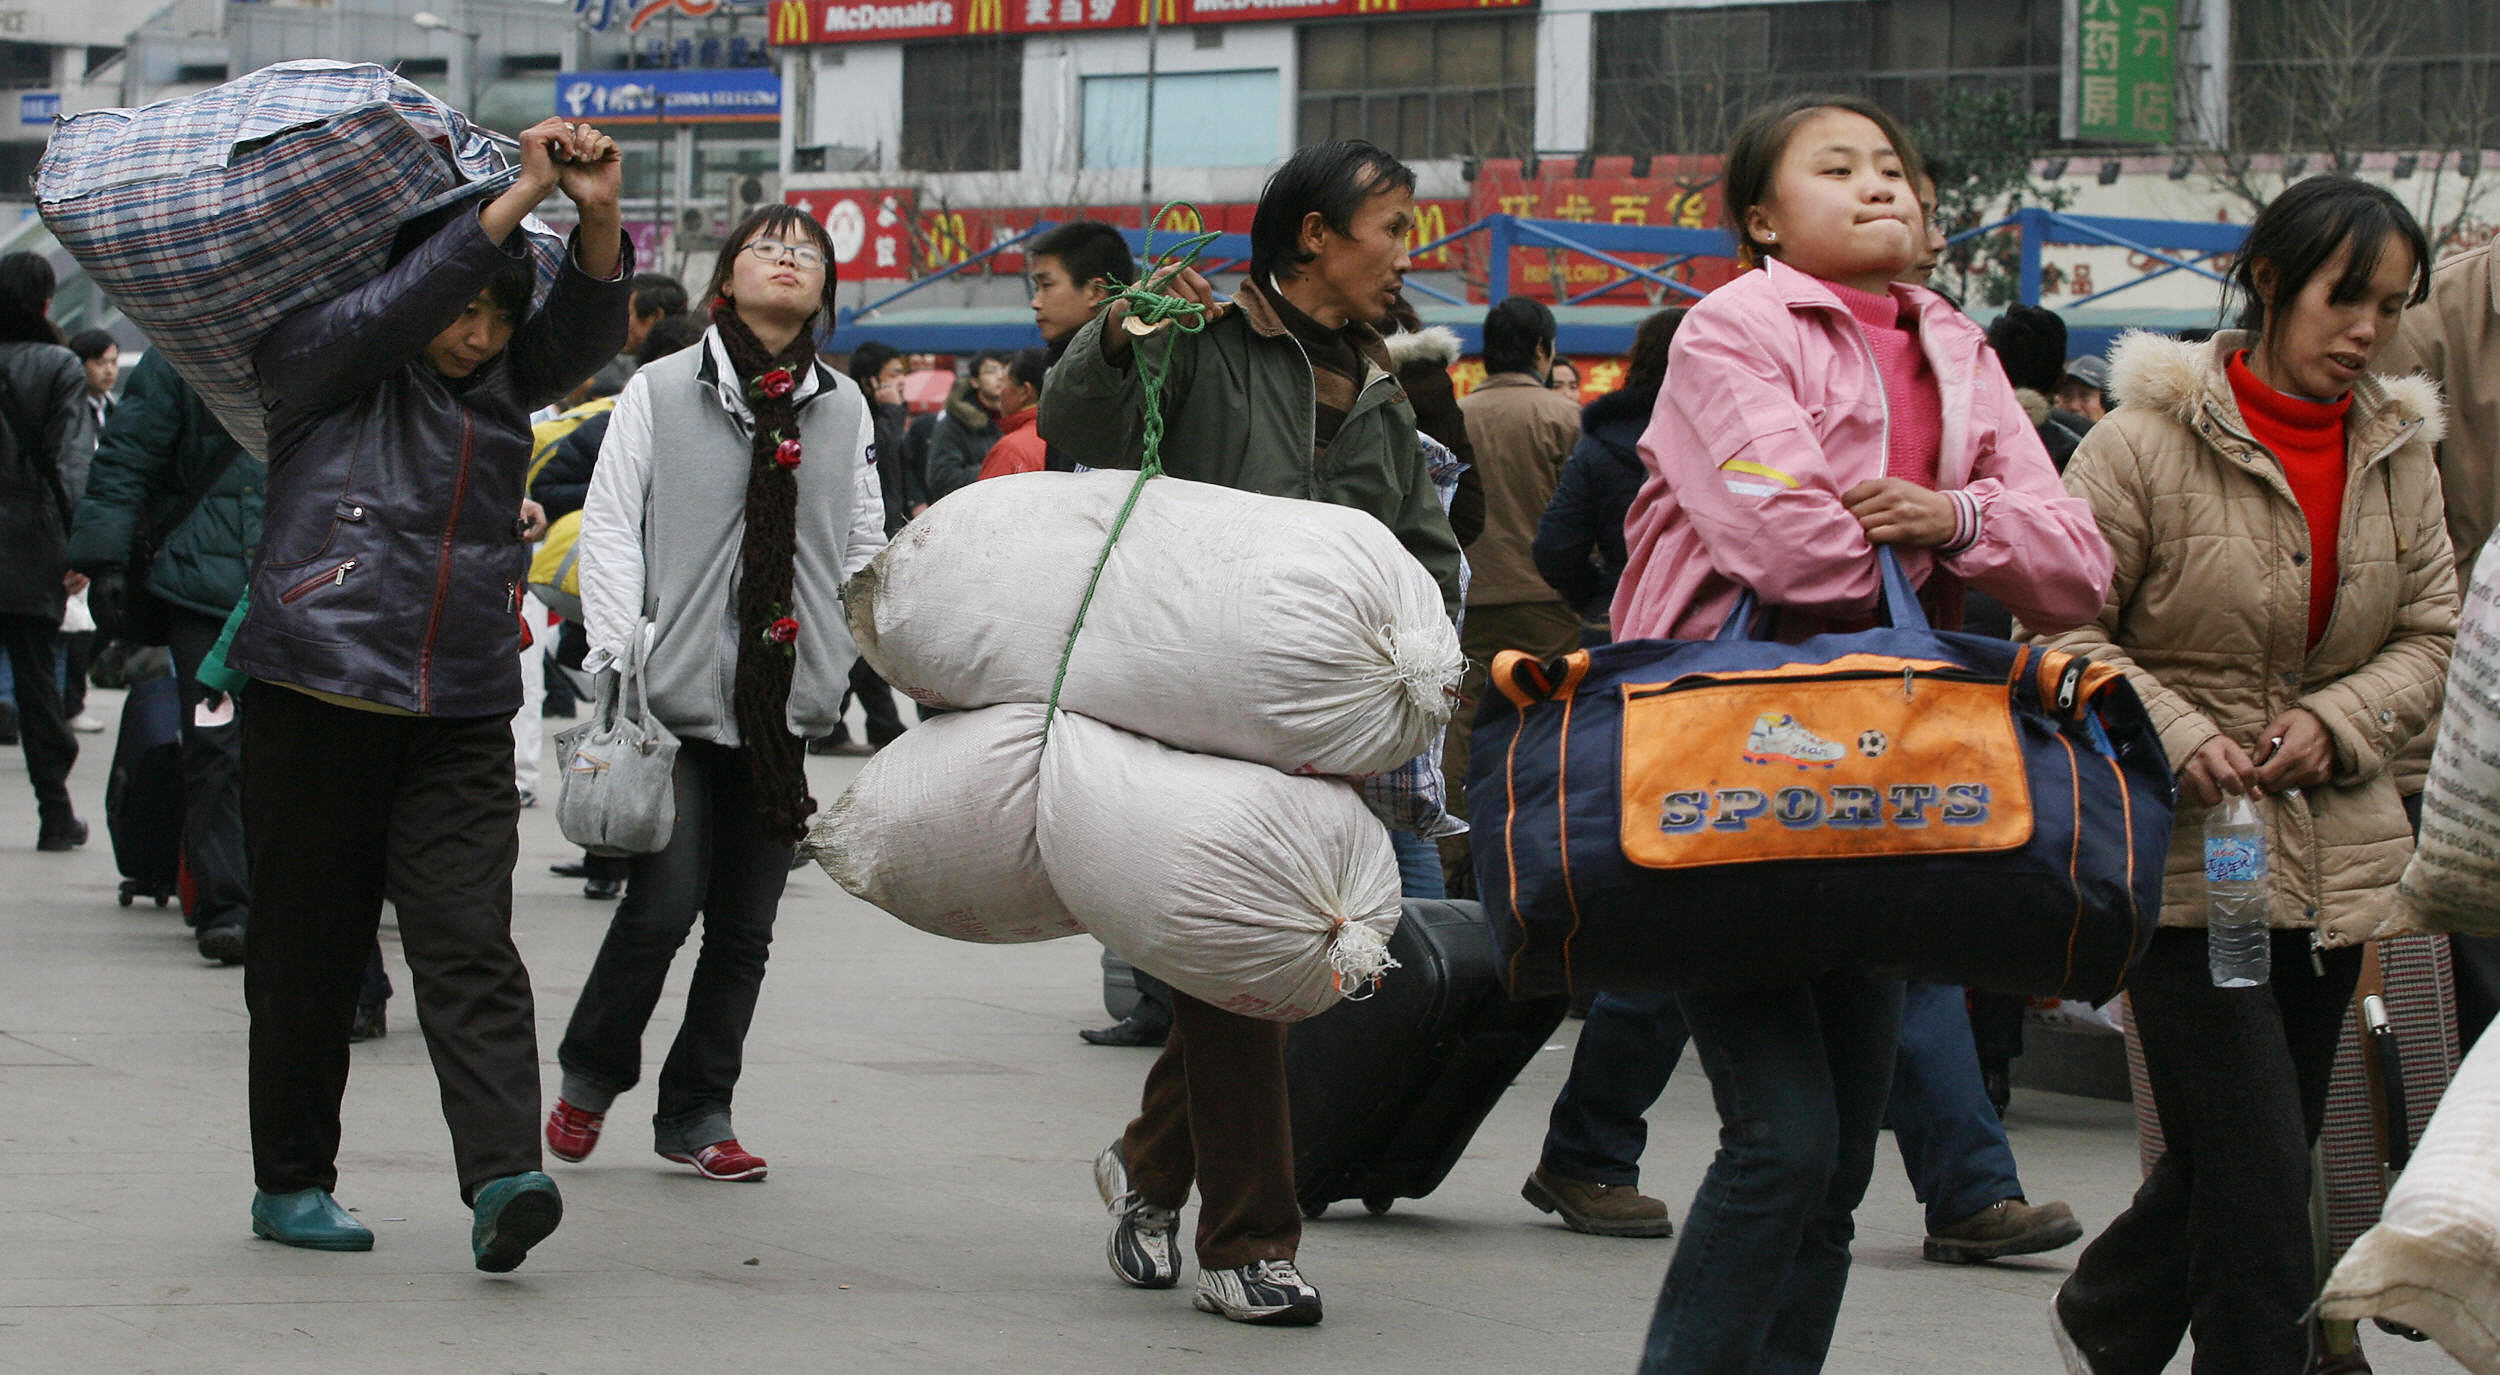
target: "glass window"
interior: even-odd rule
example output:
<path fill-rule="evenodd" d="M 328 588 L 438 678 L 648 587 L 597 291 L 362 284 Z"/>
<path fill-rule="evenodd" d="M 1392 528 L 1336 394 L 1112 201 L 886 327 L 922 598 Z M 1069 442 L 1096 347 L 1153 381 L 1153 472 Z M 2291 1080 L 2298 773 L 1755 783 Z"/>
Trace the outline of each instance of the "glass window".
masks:
<path fill-rule="evenodd" d="M 1275 69 L 1228 72 L 1159 75 L 1154 86 L 1153 145 L 1155 164 L 1221 167 L 1264 165 L 1277 160 L 1276 113 L 1281 79 Z M 1082 83 L 1082 166 L 1089 168 L 1139 167 L 1145 146 L 1146 82 L 1145 76 L 1086 77 Z"/>
<path fill-rule="evenodd" d="M 1022 72 L 1022 39 L 1003 38 L 904 45 L 902 167 L 922 171 L 1000 171 L 1020 168 Z"/>
<path fill-rule="evenodd" d="M 1390 20 L 1305 26 L 1300 30 L 1301 132 L 1306 141 L 1323 125 L 1331 137 L 1365 137 L 1408 159 L 1466 156 L 1517 156 L 1528 151 L 1532 142 L 1536 16 L 1514 15 L 1488 18 Z M 1323 99 L 1330 114 L 1323 122 L 1318 113 Z"/>

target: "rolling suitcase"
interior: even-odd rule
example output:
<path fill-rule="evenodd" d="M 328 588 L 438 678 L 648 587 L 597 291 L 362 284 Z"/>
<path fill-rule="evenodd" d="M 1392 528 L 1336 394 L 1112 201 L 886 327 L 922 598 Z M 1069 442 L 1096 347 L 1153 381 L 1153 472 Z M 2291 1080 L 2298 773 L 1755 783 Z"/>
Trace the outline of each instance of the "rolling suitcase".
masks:
<path fill-rule="evenodd" d="M 1386 1212 L 1395 1199 L 1424 1197 L 1442 1182 L 1498 1099 L 1561 1023 L 1569 1000 L 1561 995 L 1514 1003 L 1504 989 L 1496 946 L 1477 903 L 1409 898 L 1388 949 L 1398 963 L 1373 994 L 1292 1026 L 1285 1049 L 1298 1199 L 1306 1216 L 1316 1217 L 1338 1199 L 1360 1199 L 1372 1213 Z"/>
<path fill-rule="evenodd" d="M 106 824 L 120 875 L 119 904 L 128 908 L 138 897 L 150 897 L 162 908 L 179 893 L 183 801 L 179 733 L 181 713 L 178 684 L 171 675 L 160 675 L 132 684 L 125 701 L 106 791 Z"/>

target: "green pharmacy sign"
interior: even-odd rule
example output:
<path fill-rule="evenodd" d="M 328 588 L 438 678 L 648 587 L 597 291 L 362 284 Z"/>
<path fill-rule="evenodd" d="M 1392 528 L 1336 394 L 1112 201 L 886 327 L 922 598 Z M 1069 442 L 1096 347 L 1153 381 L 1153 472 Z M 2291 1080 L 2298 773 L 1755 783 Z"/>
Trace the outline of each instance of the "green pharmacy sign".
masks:
<path fill-rule="evenodd" d="M 2178 0 L 2066 0 L 2067 16 L 2062 137 L 2088 142 L 2169 143 L 2177 140 L 2174 106 Z"/>

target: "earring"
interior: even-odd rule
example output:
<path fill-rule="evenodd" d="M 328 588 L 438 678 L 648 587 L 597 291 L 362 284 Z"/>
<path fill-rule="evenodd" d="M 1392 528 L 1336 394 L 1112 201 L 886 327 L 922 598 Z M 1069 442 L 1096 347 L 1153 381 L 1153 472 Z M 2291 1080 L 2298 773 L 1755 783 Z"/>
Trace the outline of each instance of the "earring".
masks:
<path fill-rule="evenodd" d="M 1777 237 L 1776 231 L 1765 231 L 1764 238 L 1768 241 L 1776 241 Z"/>

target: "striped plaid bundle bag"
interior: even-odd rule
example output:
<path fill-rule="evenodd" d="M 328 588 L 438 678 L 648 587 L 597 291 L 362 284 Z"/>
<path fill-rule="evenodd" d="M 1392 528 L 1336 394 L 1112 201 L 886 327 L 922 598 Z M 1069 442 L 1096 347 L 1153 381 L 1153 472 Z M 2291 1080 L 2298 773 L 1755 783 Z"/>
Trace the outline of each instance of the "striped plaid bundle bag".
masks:
<path fill-rule="evenodd" d="M 273 325 L 296 308 L 337 297 L 383 271 L 399 224 L 449 200 L 493 189 L 513 175 L 488 135 L 409 81 L 375 65 L 306 60 L 270 66 L 205 92 L 136 109 L 106 109 L 77 114 L 58 127 L 36 173 L 36 199 L 46 225 L 97 284 L 198 391 L 244 449 L 265 456 L 266 442 L 251 353 Z M 528 222 L 543 288 L 552 282 L 562 245 L 542 224 Z"/>

